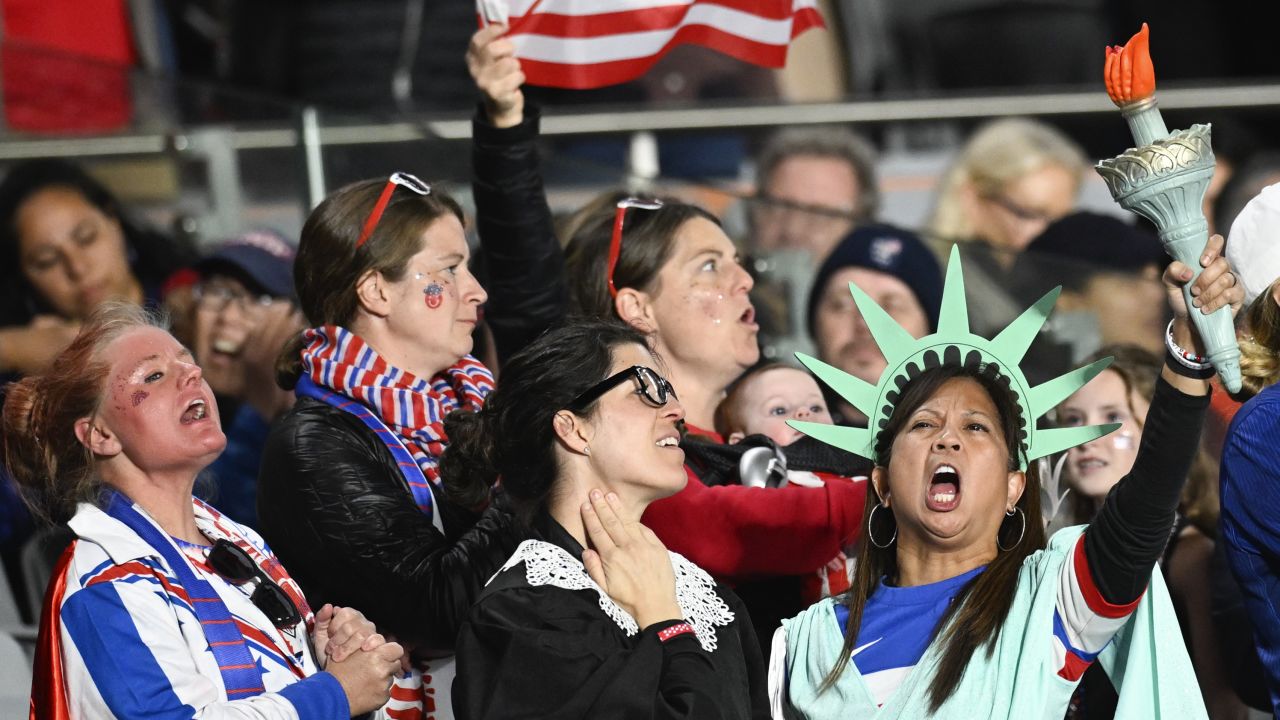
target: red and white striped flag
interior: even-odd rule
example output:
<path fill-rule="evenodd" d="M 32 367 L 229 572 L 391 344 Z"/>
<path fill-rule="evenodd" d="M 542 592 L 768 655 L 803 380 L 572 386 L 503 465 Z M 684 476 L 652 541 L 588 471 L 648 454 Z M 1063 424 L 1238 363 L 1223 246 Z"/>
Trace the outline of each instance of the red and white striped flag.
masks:
<path fill-rule="evenodd" d="M 825 27 L 815 0 L 476 0 L 481 22 L 501 22 L 505 19 L 528 83 L 536 85 L 575 89 L 589 89 L 626 82 L 641 76 L 665 53 L 678 44 L 689 43 L 703 45 L 743 61 L 766 67 L 784 67 L 790 40 L 812 27 Z"/>

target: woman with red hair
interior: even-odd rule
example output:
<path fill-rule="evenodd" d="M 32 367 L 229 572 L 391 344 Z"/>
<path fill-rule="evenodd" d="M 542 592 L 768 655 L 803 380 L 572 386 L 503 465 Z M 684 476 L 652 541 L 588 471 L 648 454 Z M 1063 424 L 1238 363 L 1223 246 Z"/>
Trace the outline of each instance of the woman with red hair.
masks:
<path fill-rule="evenodd" d="M 260 537 L 191 495 L 196 476 L 221 453 L 226 443 L 212 394 L 192 356 L 155 318 L 136 306 L 108 303 L 92 314 L 79 334 L 43 374 L 29 376 L 10 386 L 3 414 L 4 461 L 34 513 L 49 520 L 67 520 L 77 539 L 59 563 L 45 601 L 33 688 L 32 717 L 48 718 L 173 716 L 282 718 L 307 717 L 344 718 L 374 710 L 386 702 L 391 678 L 399 671 L 402 649 L 378 636 L 359 612 L 326 606 L 313 613 L 298 587 Z"/>

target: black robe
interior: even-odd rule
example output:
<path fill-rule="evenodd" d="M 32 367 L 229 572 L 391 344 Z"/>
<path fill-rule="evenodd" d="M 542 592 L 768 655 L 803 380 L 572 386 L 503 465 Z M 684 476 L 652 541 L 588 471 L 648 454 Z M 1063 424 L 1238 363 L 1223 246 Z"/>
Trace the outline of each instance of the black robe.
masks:
<path fill-rule="evenodd" d="M 735 617 L 728 625 L 716 627 L 717 649 L 708 653 L 693 634 L 678 635 L 663 643 L 657 633 L 681 621 L 658 622 L 629 637 L 601 608 L 595 590 L 570 590 L 548 585 L 533 587 L 527 582 L 524 562 L 499 573 L 484 589 L 463 625 L 457 641 L 457 672 L 453 687 L 454 714 L 460 720 L 490 718 L 600 718 L 742 720 L 769 717 L 765 664 L 747 612 L 732 590 L 717 584 L 716 589 Z M 534 537 L 559 546 L 581 561 L 583 547 L 555 521 L 545 516 L 535 522 Z"/>

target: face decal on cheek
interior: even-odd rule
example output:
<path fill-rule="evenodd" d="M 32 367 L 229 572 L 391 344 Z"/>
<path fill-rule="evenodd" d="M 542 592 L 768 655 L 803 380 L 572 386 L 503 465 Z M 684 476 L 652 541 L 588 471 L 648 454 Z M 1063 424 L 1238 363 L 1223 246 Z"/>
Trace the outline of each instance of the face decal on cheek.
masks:
<path fill-rule="evenodd" d="M 442 286 L 433 282 L 424 289 L 424 300 L 427 307 L 431 309 L 436 309 L 440 307 L 443 301 L 443 294 L 444 290 Z"/>
<path fill-rule="evenodd" d="M 688 297 L 686 304 L 695 304 L 706 317 L 715 325 L 721 325 L 723 321 L 723 316 L 725 312 L 725 296 L 722 292 L 712 296 L 700 293 L 691 293 Z"/>
<path fill-rule="evenodd" d="M 149 397 L 149 393 L 145 391 L 139 390 L 133 392 L 131 396 L 132 406 L 136 407 L 139 405 Z"/>

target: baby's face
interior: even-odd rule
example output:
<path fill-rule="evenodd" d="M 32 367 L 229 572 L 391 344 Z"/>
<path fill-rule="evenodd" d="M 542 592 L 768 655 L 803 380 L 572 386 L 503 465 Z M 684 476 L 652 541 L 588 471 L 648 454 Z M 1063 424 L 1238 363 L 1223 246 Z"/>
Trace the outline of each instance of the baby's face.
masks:
<path fill-rule="evenodd" d="M 737 418 L 743 430 L 734 436 L 764 434 L 783 446 L 789 445 L 804 435 L 786 424 L 786 420 L 800 420 L 828 424 L 834 423 L 820 389 L 814 378 L 804 371 L 790 368 L 776 368 L 756 375 L 746 380 L 742 388 Z M 741 438 L 730 437 L 731 443 Z"/>

